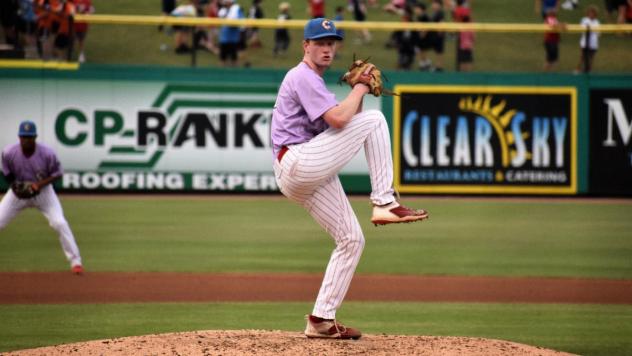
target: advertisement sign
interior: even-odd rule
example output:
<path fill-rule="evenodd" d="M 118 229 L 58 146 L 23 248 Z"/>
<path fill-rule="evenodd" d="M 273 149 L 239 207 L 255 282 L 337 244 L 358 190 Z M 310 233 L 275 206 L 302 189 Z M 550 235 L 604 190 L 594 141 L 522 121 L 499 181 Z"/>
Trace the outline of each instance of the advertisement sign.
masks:
<path fill-rule="evenodd" d="M 591 89 L 590 94 L 590 132 L 589 189 L 590 193 L 624 195 L 632 195 L 632 89 Z"/>
<path fill-rule="evenodd" d="M 394 113 L 393 118 L 395 186 L 400 192 L 423 193 L 573 194 L 577 193 L 577 95 L 575 87 L 509 86 L 434 86 L 396 85 L 393 90 L 399 95 L 394 97 Z"/>
<path fill-rule="evenodd" d="M 0 79 L 0 103 L 2 107 L 0 142 L 3 148 L 17 141 L 17 127 L 22 120 L 33 120 L 38 128 L 38 141 L 50 146 L 57 152 L 65 172 L 59 187 L 66 190 L 231 191 L 278 191 L 272 170 L 273 159 L 270 136 L 271 118 L 279 83 L 263 81 L 246 83 L 176 83 L 157 80 L 27 79 L 17 80 Z M 368 170 L 361 151 L 344 170 L 343 174 L 366 174 Z M 332 85 L 331 89 L 338 96 L 344 98 L 349 89 Z M 376 98 L 366 102 L 368 108 L 380 108 L 380 103 Z"/>

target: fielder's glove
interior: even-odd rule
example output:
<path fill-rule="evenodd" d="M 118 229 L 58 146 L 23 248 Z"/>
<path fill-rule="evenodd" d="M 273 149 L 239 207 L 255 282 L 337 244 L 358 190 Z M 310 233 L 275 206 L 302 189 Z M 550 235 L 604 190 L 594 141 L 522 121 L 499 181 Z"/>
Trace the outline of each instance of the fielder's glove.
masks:
<path fill-rule="evenodd" d="M 348 71 L 339 80 L 346 82 L 353 88 L 356 84 L 361 83 L 367 85 L 374 96 L 379 97 L 383 92 L 383 84 L 381 71 L 367 60 L 354 60 Z M 364 73 L 368 70 L 368 74 Z M 373 67 L 370 70 L 369 67 Z"/>
<path fill-rule="evenodd" d="M 20 199 L 29 199 L 34 197 L 38 195 L 39 191 L 32 188 L 33 182 L 16 182 L 11 183 L 11 188 L 15 195 Z"/>

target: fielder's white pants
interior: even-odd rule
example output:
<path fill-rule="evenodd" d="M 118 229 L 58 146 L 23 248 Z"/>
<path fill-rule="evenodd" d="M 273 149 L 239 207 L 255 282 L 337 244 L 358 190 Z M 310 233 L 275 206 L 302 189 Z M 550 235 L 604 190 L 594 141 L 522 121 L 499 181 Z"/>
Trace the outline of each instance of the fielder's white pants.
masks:
<path fill-rule="evenodd" d="M 333 319 L 347 292 L 364 247 L 365 240 L 358 221 L 337 175 L 341 168 L 351 160 L 363 146 L 369 169 L 372 190 L 370 200 L 377 205 L 387 204 L 394 201 L 392 157 L 389 130 L 383 114 L 376 110 L 368 110 L 355 115 L 349 123 L 342 129 L 329 128 L 306 143 L 289 146 L 289 150 L 283 157 L 281 163 L 275 158 L 274 169 L 277 183 L 282 193 L 290 199 L 302 205 L 312 216 L 335 240 L 336 246 L 330 258 L 312 314 L 322 318 Z"/>
<path fill-rule="evenodd" d="M 41 189 L 40 194 L 30 199 L 18 199 L 10 188 L 0 202 L 0 231 L 22 210 L 30 207 L 34 207 L 40 210 L 47 219 L 51 227 L 58 233 L 60 242 L 64 253 L 71 266 L 82 264 L 79 250 L 72 232 L 63 214 L 63 210 L 60 202 L 52 186 L 48 185 Z"/>

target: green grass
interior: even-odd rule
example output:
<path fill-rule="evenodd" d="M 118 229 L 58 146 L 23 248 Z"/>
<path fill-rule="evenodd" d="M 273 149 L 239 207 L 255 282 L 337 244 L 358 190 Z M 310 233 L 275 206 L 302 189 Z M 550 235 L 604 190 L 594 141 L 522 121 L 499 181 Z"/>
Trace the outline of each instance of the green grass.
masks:
<path fill-rule="evenodd" d="M 351 302 L 345 304 L 340 313 L 341 320 L 370 334 L 392 334 L 481 337 L 507 340 L 585 355 L 625 355 L 632 353 L 632 306 L 520 304 L 505 305 L 499 304 L 399 303 L 365 303 Z M 159 303 L 153 304 L 23 305 L 0 306 L 0 352 L 5 351 L 65 343 L 137 335 L 195 330 L 226 329 L 245 329 L 287 330 L 299 333 L 304 327 L 303 315 L 309 312 L 311 305 L 304 303 L 199 303 L 192 304 Z"/>
<path fill-rule="evenodd" d="M 190 55 L 176 55 L 173 51 L 173 38 L 165 32 L 158 32 L 157 26 L 144 26 L 92 25 L 87 40 L 88 63 L 111 64 L 191 66 Z M 543 66 L 544 54 L 541 34 L 502 33 L 498 34 L 478 33 L 474 51 L 475 71 L 492 72 L 540 72 Z M 533 1 L 512 1 L 510 7 L 505 0 L 485 0 L 473 2 L 473 17 L 477 22 L 530 23 L 541 23 L 540 15 L 534 12 Z M 333 69 L 346 69 L 354 53 L 360 56 L 369 56 L 384 69 L 395 69 L 397 56 L 395 49 L 387 49 L 383 46 L 391 32 L 372 31 L 373 40 L 369 46 L 356 43 L 354 31 L 348 31 L 340 58 L 333 65 Z M 248 61 L 256 68 L 269 68 L 286 69 L 294 65 L 302 56 L 301 42 L 302 30 L 292 30 L 290 51 L 285 57 L 272 57 L 273 29 L 263 29 L 261 33 L 264 44 L 263 48 L 246 50 L 241 63 Z M 601 39 L 601 45 L 596 57 L 594 71 L 599 72 L 632 72 L 632 61 L 620 60 L 630 55 L 630 36 L 604 35 Z M 160 2 L 145 0 L 94 0 L 94 4 L 98 14 L 121 14 L 160 15 Z M 567 73 L 575 69 L 579 56 L 578 34 L 564 34 L 560 48 L 560 61 L 557 71 Z M 584 9 L 591 4 L 596 4 L 602 9 L 600 17 L 602 23 L 608 23 L 602 0 L 581 0 L 581 10 L 570 11 L 560 10 L 560 21 L 576 24 L 584 14 Z M 369 8 L 368 21 L 384 21 L 399 22 L 399 16 L 385 13 L 380 8 Z M 455 41 L 451 38 L 446 42 L 445 65 L 447 70 L 453 70 L 455 61 Z M 207 52 L 198 52 L 197 63 L 199 67 L 220 66 L 217 57 Z M 307 19 L 305 0 L 291 0 L 293 19 Z M 276 18 L 278 2 L 263 1 L 264 14 L 268 18 Z M 333 17 L 335 6 L 348 4 L 346 0 L 327 1 L 327 15 Z M 169 50 L 163 52 L 159 48 L 162 43 L 169 44 Z M 241 6 L 249 8 L 251 1 L 240 1 Z M 344 19 L 352 20 L 352 14 L 347 12 Z"/>
<path fill-rule="evenodd" d="M 370 225 L 370 207 L 366 198 L 354 197 L 352 203 L 362 225 L 367 242 L 358 273 L 464 275 L 632 278 L 632 240 L 628 237 L 632 228 L 632 205 L 629 200 L 615 203 L 580 200 L 555 201 L 535 200 L 405 198 L 405 204 L 427 208 L 431 213 L 431 220 L 421 223 L 382 227 Z M 302 208 L 282 198 L 252 197 L 181 198 L 137 196 L 122 198 L 63 196 L 65 214 L 74 232 L 88 271 L 177 271 L 200 272 L 322 272 L 334 245 L 330 238 Z M 55 234 L 38 211 L 28 208 L 0 232 L 0 271 L 18 271 L 65 270 L 67 266 Z"/>

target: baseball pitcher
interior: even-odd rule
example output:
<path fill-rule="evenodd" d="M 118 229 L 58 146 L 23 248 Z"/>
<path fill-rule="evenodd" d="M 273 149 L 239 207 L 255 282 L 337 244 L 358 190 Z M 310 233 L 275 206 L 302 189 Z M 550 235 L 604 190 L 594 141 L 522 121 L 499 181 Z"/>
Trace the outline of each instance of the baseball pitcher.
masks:
<path fill-rule="evenodd" d="M 297 66 L 288 71 L 280 87 L 273 112 L 271 133 L 274 158 L 273 167 L 277 183 L 282 193 L 291 200 L 301 204 L 337 243 L 329 261 L 313 311 L 307 316 L 306 337 L 322 338 L 357 339 L 361 337 L 361 331 L 336 322 L 336 312 L 345 297 L 365 243 L 361 228 L 338 177 L 337 173 L 363 146 L 368 164 L 372 190 L 370 198 L 373 205 L 372 222 L 377 225 L 418 221 L 428 218 L 427 211 L 410 209 L 397 202 L 394 193 L 390 136 L 384 115 L 378 110 L 362 110 L 363 96 L 369 93 L 378 96 L 382 91 L 379 69 L 367 62 L 355 61 L 343 78 L 351 87 L 351 92 L 340 103 L 326 87 L 322 76 L 334 59 L 337 41 L 342 39 L 331 20 L 320 18 L 309 20 L 304 29 L 303 59 Z"/>

